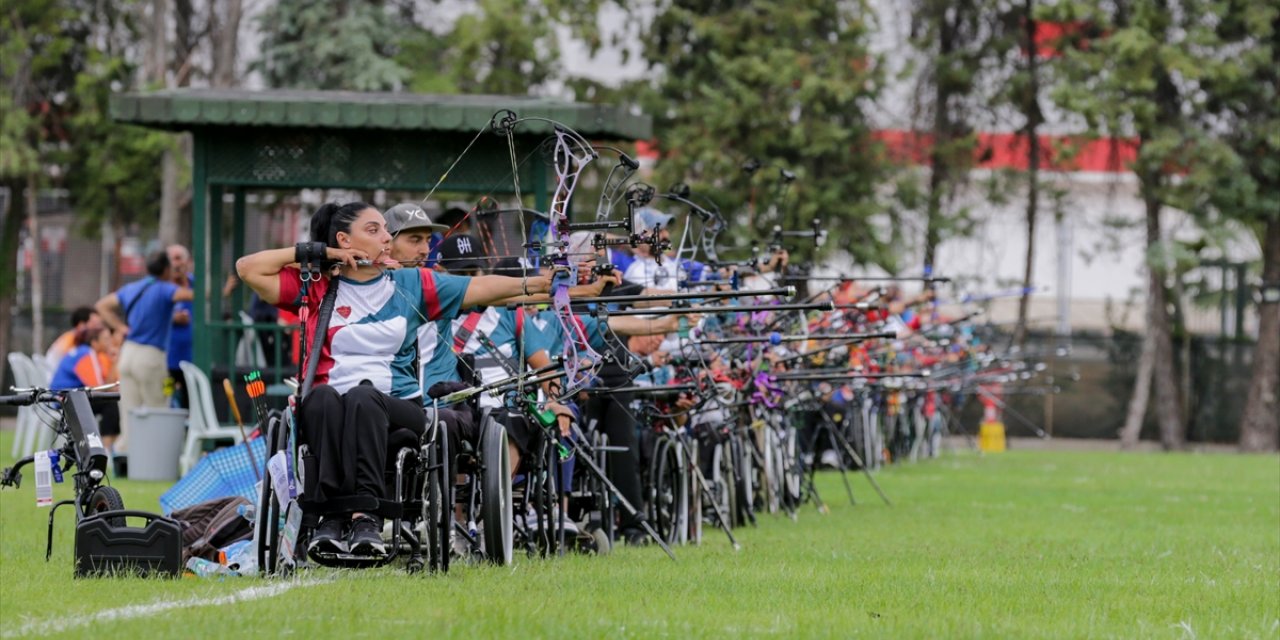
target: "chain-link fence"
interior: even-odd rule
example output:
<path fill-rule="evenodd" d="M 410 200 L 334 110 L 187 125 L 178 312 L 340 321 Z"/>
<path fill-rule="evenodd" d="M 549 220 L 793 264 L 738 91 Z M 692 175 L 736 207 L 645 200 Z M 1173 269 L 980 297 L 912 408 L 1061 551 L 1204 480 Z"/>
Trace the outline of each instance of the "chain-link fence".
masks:
<path fill-rule="evenodd" d="M 1036 427 L 1055 437 L 1114 439 L 1123 425 L 1133 391 L 1143 336 L 1120 331 L 1113 336 L 1078 334 L 1066 339 L 1050 336 L 1030 336 L 1024 355 L 1047 365 L 1038 379 L 1046 384 L 1031 387 L 1032 393 L 1011 393 L 1005 400 L 1009 408 L 1003 419 L 1010 435 L 1033 435 Z M 1187 424 L 1187 441 L 1229 443 L 1238 441 L 1238 427 L 1250 379 L 1254 346 L 1252 342 L 1203 336 L 1175 337 L 1175 368 Z M 974 431 L 981 418 L 981 408 L 971 401 L 961 414 L 961 426 Z M 1153 397 L 1142 430 L 1142 439 L 1158 440 Z M 1045 387 L 1057 387 L 1057 393 L 1045 393 Z M 996 339 L 993 344 L 1008 344 Z"/>

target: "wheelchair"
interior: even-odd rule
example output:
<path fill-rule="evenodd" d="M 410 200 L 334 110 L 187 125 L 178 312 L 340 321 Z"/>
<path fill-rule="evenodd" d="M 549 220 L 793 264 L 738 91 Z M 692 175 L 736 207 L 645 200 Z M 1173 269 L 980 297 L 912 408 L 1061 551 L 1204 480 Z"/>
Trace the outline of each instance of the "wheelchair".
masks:
<path fill-rule="evenodd" d="M 568 497 L 568 515 L 581 525 L 583 533 L 591 538 L 589 550 L 601 556 L 610 553 L 615 542 L 617 511 L 607 480 L 609 454 L 627 451 L 624 447 L 609 446 L 608 436 L 601 431 L 590 429 L 585 432 L 577 430 L 577 455 L 590 458 L 595 466 L 595 470 L 584 464 L 575 468 Z"/>
<path fill-rule="evenodd" d="M 569 549 L 600 554 L 610 552 L 613 542 L 613 520 L 615 516 L 612 494 L 605 470 L 606 456 L 612 449 L 607 446 L 607 438 L 601 433 L 584 433 L 574 421 L 574 438 L 566 443 L 561 439 L 556 416 L 540 409 L 533 394 L 523 397 L 513 394 L 508 397 L 507 410 L 493 412 L 485 423 L 497 424 L 500 418 L 510 424 L 514 421 L 524 421 L 520 426 L 530 431 L 512 491 L 515 518 L 513 534 L 529 557 L 562 555 Z M 579 532 L 570 539 L 567 524 L 571 519 Z M 566 475 L 563 465 L 574 460 L 574 474 Z"/>
<path fill-rule="evenodd" d="M 383 566 L 407 555 L 406 570 L 412 574 L 428 567 L 433 572 L 447 572 L 449 567 L 454 479 L 445 427 L 430 409 L 424 413 L 425 429 L 421 436 L 406 428 L 392 432 L 388 438 L 388 463 L 385 476 L 390 499 L 382 500 L 367 496 L 337 497 L 322 503 L 312 502 L 302 490 L 308 472 L 314 473 L 314 460 L 299 433 L 300 426 L 295 419 L 297 396 L 291 396 L 286 411 L 271 413 L 267 420 L 268 474 L 263 478 L 254 531 L 259 567 L 263 575 L 285 575 L 311 561 L 322 566 L 365 568 Z M 307 554 L 309 537 L 324 514 L 355 511 L 376 515 L 391 523 L 389 543 L 385 554 L 371 557 L 346 553 L 328 552 Z"/>
<path fill-rule="evenodd" d="M 478 446 L 464 440 L 456 459 L 457 474 L 464 478 L 456 487 L 456 503 L 462 518 L 453 523 L 456 535 L 461 536 L 473 557 L 481 557 L 494 565 L 509 565 L 513 562 L 514 534 L 511 462 L 506 428 L 502 425 L 492 411 L 486 409 L 481 412 Z"/>
<path fill-rule="evenodd" d="M 513 488 L 514 513 L 521 515 L 515 519 L 514 535 L 521 541 L 528 557 L 562 555 L 565 548 L 565 529 L 563 519 L 568 517 L 566 510 L 560 509 L 561 497 L 561 483 L 560 466 L 562 461 L 567 461 L 574 452 L 559 441 L 557 420 L 554 416 L 538 410 L 532 397 L 513 399 L 510 403 L 516 410 L 505 415 L 507 420 L 524 420 L 530 433 Z"/>

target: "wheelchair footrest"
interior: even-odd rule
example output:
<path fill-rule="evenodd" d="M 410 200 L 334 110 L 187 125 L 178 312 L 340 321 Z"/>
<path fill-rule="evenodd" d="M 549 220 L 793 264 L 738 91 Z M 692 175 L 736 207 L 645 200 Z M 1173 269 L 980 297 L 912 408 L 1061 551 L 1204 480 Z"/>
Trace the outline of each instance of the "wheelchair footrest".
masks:
<path fill-rule="evenodd" d="M 371 568 L 383 566 L 389 563 L 397 557 L 398 549 L 392 544 L 384 556 L 365 556 L 346 553 L 310 553 L 309 558 L 317 564 L 328 567 L 351 568 Z"/>

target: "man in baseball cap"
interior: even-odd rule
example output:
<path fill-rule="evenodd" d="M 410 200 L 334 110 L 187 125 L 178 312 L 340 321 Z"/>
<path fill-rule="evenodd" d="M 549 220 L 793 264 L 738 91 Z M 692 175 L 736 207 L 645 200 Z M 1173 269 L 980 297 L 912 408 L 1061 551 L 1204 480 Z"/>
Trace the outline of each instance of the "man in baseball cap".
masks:
<path fill-rule="evenodd" d="M 438 267 L 452 274 L 473 275 L 476 271 L 488 270 L 488 260 L 483 246 L 476 237 L 466 234 L 448 236 L 435 248 L 439 254 Z"/>
<path fill-rule="evenodd" d="M 632 249 L 635 259 L 624 272 L 624 280 L 641 285 L 650 289 L 674 290 L 677 284 L 676 271 L 672 266 L 659 264 L 651 246 L 646 244 L 641 244 Z M 635 225 L 638 231 L 644 233 L 650 232 L 656 233 L 659 239 L 667 242 L 670 238 L 669 225 L 673 217 L 650 207 L 645 207 L 635 212 Z"/>
<path fill-rule="evenodd" d="M 446 230 L 444 225 L 434 223 L 422 207 L 415 203 L 401 203 L 387 210 L 384 215 L 388 232 L 393 235 L 392 257 L 403 265 L 410 266 L 423 266 L 433 245 L 432 239 L 436 232 Z"/>
<path fill-rule="evenodd" d="M 662 212 L 650 207 L 645 207 L 636 211 L 636 217 L 635 221 L 639 231 L 643 232 L 657 230 L 655 229 L 669 230 L 669 226 L 673 216 Z"/>

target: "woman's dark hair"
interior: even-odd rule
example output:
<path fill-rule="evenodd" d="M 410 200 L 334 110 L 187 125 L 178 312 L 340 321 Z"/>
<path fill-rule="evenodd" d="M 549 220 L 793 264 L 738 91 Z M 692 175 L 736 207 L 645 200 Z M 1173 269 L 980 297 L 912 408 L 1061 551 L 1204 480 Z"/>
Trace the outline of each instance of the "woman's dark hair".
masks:
<path fill-rule="evenodd" d="M 166 252 L 162 250 L 151 253 L 147 258 L 146 263 L 147 273 L 151 276 L 159 278 L 163 276 L 170 266 L 170 261 Z"/>
<path fill-rule="evenodd" d="M 85 306 L 75 308 L 70 317 L 71 327 L 75 328 L 80 325 L 89 321 L 90 319 L 96 312 L 93 307 Z"/>
<path fill-rule="evenodd" d="M 99 327 L 85 328 L 78 329 L 74 335 L 75 342 L 76 346 L 92 344 L 105 329 Z"/>
<path fill-rule="evenodd" d="M 350 233 L 352 224 L 363 210 L 374 208 L 364 202 L 351 202 L 346 204 L 328 203 L 321 206 L 311 218 L 310 238 L 312 242 L 322 242 L 331 247 L 338 247 L 336 236 L 338 232 Z"/>

